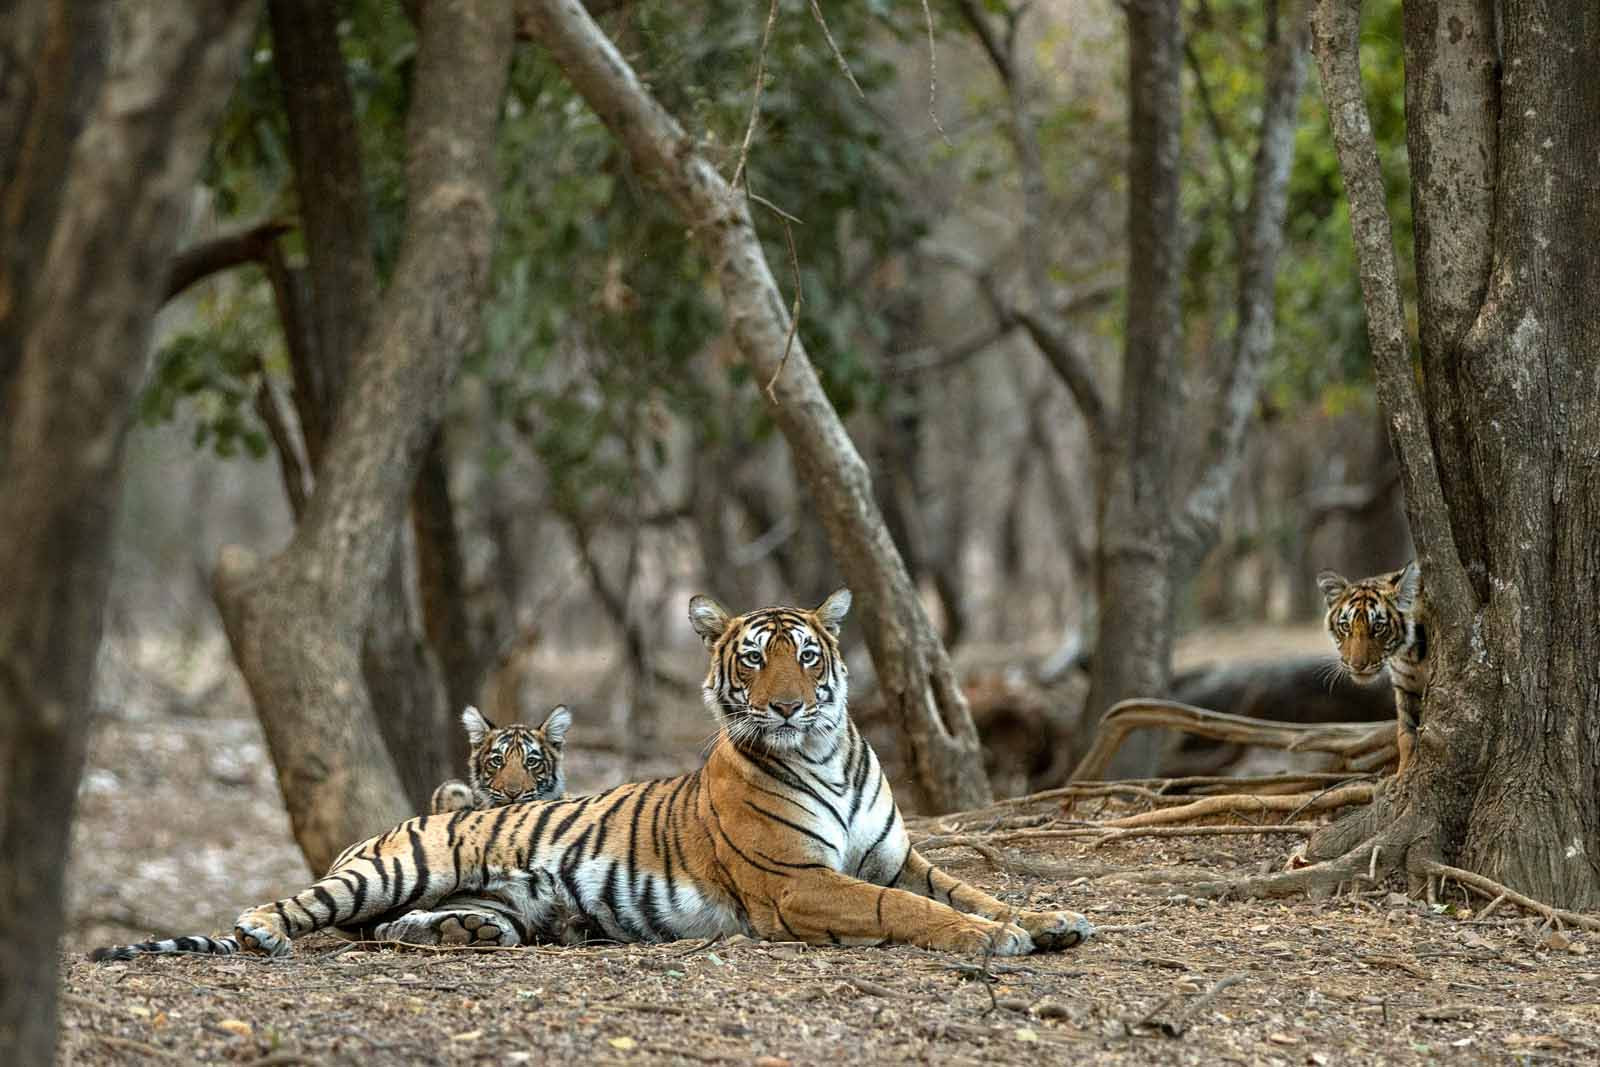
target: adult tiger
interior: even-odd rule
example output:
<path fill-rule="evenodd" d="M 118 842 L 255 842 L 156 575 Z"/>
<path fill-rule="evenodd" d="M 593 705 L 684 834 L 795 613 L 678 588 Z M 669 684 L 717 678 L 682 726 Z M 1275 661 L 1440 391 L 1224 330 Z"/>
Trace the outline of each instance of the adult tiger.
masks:
<path fill-rule="evenodd" d="M 836 636 L 851 599 L 840 589 L 814 611 L 770 607 L 733 618 L 706 596 L 690 600 L 689 619 L 712 653 L 703 693 L 721 728 L 703 767 L 675 778 L 624 785 L 603 794 L 414 819 L 345 851 L 322 880 L 300 894 L 244 912 L 236 923 L 237 940 L 252 950 L 276 955 L 290 952 L 290 939 L 325 927 L 366 928 L 378 939 L 427 944 L 461 942 L 507 945 L 545 939 L 571 943 L 597 937 L 633 942 L 735 934 L 833 944 L 909 943 L 941 950 L 987 950 L 1003 956 L 1077 945 L 1093 931 L 1076 913 L 1018 911 L 940 871 L 912 848 L 877 757 L 847 716 L 847 673 Z M 101 959 L 169 949 L 123 945 L 95 953 Z"/>
<path fill-rule="evenodd" d="M 1431 676 L 1427 638 L 1428 615 L 1419 566 L 1414 560 L 1400 570 L 1352 581 L 1330 570 L 1319 573 L 1317 581 L 1327 600 L 1326 629 L 1339 651 L 1342 667 L 1356 682 L 1373 683 L 1384 666 L 1388 667 L 1396 704 L 1398 762 L 1397 777 L 1407 773 L 1413 754 L 1421 717 L 1423 697 Z"/>
<path fill-rule="evenodd" d="M 517 722 L 504 727 L 495 727 L 475 707 L 467 706 L 461 717 L 471 748 L 468 759 L 468 780 L 450 779 L 441 784 L 431 795 L 430 814 L 442 814 L 466 809 L 483 810 L 515 802 L 556 799 L 565 793 L 564 738 L 572 722 L 570 711 L 562 704 L 550 711 L 539 728 Z"/>

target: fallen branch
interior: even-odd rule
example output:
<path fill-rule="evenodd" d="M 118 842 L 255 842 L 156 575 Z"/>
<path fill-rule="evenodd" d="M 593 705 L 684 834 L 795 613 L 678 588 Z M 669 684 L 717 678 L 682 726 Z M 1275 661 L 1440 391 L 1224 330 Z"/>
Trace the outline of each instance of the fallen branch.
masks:
<path fill-rule="evenodd" d="M 1162 1024 L 1162 1030 L 1173 1038 L 1181 1037 L 1187 1028 L 1190 1019 L 1194 1018 L 1203 1009 L 1209 1006 L 1222 991 L 1248 979 L 1245 973 L 1236 973 L 1221 978 L 1203 993 L 1187 1004 L 1181 1012 L 1169 1024 Z"/>
<path fill-rule="evenodd" d="M 1336 755 L 1349 768 L 1365 770 L 1392 761 L 1396 755 L 1394 722 L 1368 723 L 1288 724 L 1218 712 L 1168 700 L 1132 699 L 1115 704 L 1102 719 L 1095 741 L 1070 778 L 1074 781 L 1098 780 L 1127 737 L 1134 729 L 1165 728 L 1230 742 L 1275 748 L 1287 751 L 1314 751 Z"/>
<path fill-rule="evenodd" d="M 1159 778 L 1140 778 L 1076 783 L 1004 800 L 978 808 L 939 815 L 911 816 L 906 819 L 908 828 L 954 832 L 972 827 L 961 825 L 970 820 L 988 820 L 1024 809 L 1066 799 L 1103 797 L 1123 794 L 1164 803 L 1188 803 L 1190 798 L 1174 794 L 1177 790 L 1237 794 L 1258 792 L 1271 793 L 1288 786 L 1343 785 L 1363 776 L 1344 772 L 1307 772 L 1241 777 L 1212 775 Z"/>
<path fill-rule="evenodd" d="M 1358 783 L 1317 794 L 1261 795 L 1225 795 L 1208 797 L 1177 807 L 1171 807 L 1106 821 L 1103 825 L 1113 828 L 1133 828 L 1171 825 L 1194 819 L 1221 814 L 1287 812 L 1293 815 L 1326 811 L 1361 803 L 1369 803 L 1375 794 L 1376 785 Z"/>
<path fill-rule="evenodd" d="M 1094 847 L 1131 838 L 1150 838 L 1257 835 L 1282 834 L 1311 837 L 1319 828 L 1311 825 L 1291 824 L 1270 824 L 1264 825 L 1174 826 L 1142 827 L 1116 830 L 1102 835 L 1093 841 Z"/>

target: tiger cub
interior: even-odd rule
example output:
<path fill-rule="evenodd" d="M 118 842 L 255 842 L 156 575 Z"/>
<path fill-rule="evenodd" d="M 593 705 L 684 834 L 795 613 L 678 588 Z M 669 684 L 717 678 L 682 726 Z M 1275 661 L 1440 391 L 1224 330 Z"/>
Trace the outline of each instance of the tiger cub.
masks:
<path fill-rule="evenodd" d="M 468 782 L 450 778 L 432 793 L 429 812 L 436 815 L 462 810 L 481 810 L 515 802 L 555 799 L 565 794 L 563 759 L 564 738 L 571 724 L 571 712 L 563 705 L 553 709 L 538 728 L 519 723 L 496 728 L 474 707 L 468 706 L 460 717 L 472 749 L 468 758 Z"/>
<path fill-rule="evenodd" d="M 1369 683 L 1377 679 L 1381 668 L 1387 665 L 1394 692 L 1397 717 L 1398 776 L 1403 776 L 1410 767 L 1421 717 L 1423 696 L 1432 675 L 1428 657 L 1428 613 L 1419 566 L 1414 559 L 1399 571 L 1351 581 L 1330 570 L 1318 574 L 1318 583 L 1327 600 L 1326 629 L 1338 648 L 1343 669 L 1358 682 Z"/>
<path fill-rule="evenodd" d="M 535 940 L 649 942 L 733 935 L 828 944 L 909 943 L 932 949 L 1014 955 L 1075 945 L 1093 934 L 1090 924 L 1076 913 L 1017 910 L 934 867 L 913 848 L 877 757 L 847 715 L 847 674 L 837 635 L 852 598 L 841 589 L 814 610 L 774 606 L 733 617 L 703 595 L 689 602 L 690 621 L 711 653 L 703 695 L 720 728 L 702 767 L 678 777 L 628 784 L 597 795 L 419 817 L 347 849 L 320 881 L 296 895 L 244 911 L 231 939 L 185 939 L 193 951 L 225 951 L 226 941 L 269 955 L 287 954 L 293 938 L 327 927 L 367 929 L 379 940 L 427 944 L 515 945 Z M 157 943 L 98 950 L 97 959 L 176 950 Z"/>

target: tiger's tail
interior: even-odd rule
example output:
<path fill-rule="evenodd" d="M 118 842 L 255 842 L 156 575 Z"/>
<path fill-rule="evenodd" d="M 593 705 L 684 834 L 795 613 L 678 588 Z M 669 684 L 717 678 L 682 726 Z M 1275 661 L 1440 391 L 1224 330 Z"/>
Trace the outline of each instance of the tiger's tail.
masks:
<path fill-rule="evenodd" d="M 181 954 L 232 955 L 243 951 L 239 940 L 233 936 L 218 938 L 198 935 L 95 948 L 87 957 L 93 962 L 104 962 L 130 960 L 139 955 Z"/>

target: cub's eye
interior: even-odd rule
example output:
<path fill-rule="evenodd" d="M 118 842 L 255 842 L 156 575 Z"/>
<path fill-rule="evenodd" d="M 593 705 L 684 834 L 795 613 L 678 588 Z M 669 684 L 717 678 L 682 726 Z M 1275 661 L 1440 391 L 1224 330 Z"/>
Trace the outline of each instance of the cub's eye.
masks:
<path fill-rule="evenodd" d="M 751 650 L 744 653 L 740 656 L 740 662 L 747 667 L 752 668 L 758 668 L 762 665 L 763 659 L 761 652 L 755 650 Z"/>
<path fill-rule="evenodd" d="M 491 754 L 485 760 L 485 765 L 491 769 L 499 769 L 503 764 L 503 757 L 498 754 Z"/>
<path fill-rule="evenodd" d="M 804 667 L 810 667 L 817 663 L 820 657 L 818 651 L 813 648 L 807 648 L 799 655 L 799 663 Z"/>
<path fill-rule="evenodd" d="M 1386 618 L 1379 616 L 1372 623 L 1372 628 L 1375 633 L 1383 633 L 1387 628 L 1388 624 Z"/>

